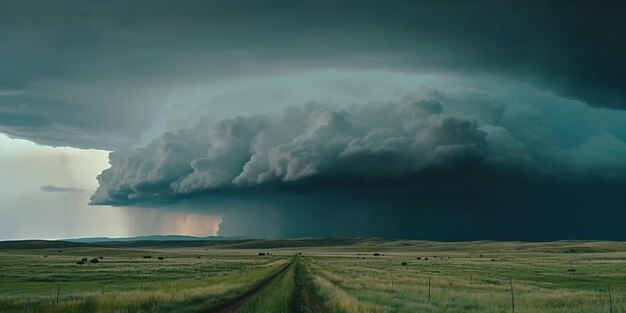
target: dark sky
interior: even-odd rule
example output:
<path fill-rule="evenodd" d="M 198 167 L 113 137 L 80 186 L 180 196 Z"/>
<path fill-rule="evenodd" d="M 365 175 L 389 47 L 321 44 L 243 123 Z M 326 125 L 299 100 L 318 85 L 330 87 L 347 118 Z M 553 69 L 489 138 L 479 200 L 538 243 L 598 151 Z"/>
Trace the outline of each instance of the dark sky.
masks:
<path fill-rule="evenodd" d="M 497 240 L 626 239 L 619 222 L 626 218 L 626 32 L 626 6 L 620 1 L 168 1 L 0 1 L 0 133 L 40 145 L 109 151 L 110 168 L 101 172 L 90 204 L 221 216 L 220 234 L 272 237 L 321 236 L 373 236 L 447 240 L 493 239 Z M 57 186 L 42 180 L 37 192 L 89 193 L 89 186 Z M 5 177 L 0 186 L 11 184 Z"/>

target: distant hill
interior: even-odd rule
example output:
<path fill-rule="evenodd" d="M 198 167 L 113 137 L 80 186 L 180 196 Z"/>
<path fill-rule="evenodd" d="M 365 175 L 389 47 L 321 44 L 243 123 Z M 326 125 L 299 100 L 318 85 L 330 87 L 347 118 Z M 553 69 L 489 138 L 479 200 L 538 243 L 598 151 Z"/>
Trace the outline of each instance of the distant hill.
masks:
<path fill-rule="evenodd" d="M 148 236 L 117 238 L 100 237 L 59 240 L 30 240 L 0 241 L 0 250 L 4 249 L 15 250 L 38 249 L 52 249 L 82 247 L 134 248 L 168 248 L 191 247 L 217 248 L 234 249 L 260 249 L 310 247 L 333 247 L 356 246 L 373 240 L 377 241 L 381 239 L 364 239 L 360 238 L 338 239 L 311 238 L 270 240 L 262 239 L 248 239 L 241 237 L 201 237 L 170 235 L 163 236 Z"/>
<path fill-rule="evenodd" d="M 626 252 L 626 242 L 600 241 L 587 241 L 571 240 L 548 242 L 510 242 L 488 241 L 452 242 L 439 242 L 416 240 L 390 240 L 378 238 L 306 238 L 269 240 L 265 239 L 249 239 L 237 237 L 201 237 L 170 235 L 164 236 L 146 236 L 122 238 L 111 238 L 105 237 L 62 240 L 34 240 L 0 241 L 0 250 L 56 249 L 89 247 L 98 248 L 132 248 L 145 249 L 178 248 L 223 249 L 298 249 L 296 250 L 311 248 L 329 251 L 378 252 L 432 252 L 443 251 L 452 252 L 497 253 L 536 252 L 547 253 L 583 253 Z"/>
<path fill-rule="evenodd" d="M 83 238 L 61 239 L 60 241 L 80 243 L 114 242 L 118 242 L 123 241 L 123 242 L 134 241 L 198 241 L 221 240 L 238 240 L 249 239 L 245 237 L 235 237 L 213 236 L 201 237 L 182 235 L 151 235 L 149 236 L 121 237 L 89 237 Z"/>

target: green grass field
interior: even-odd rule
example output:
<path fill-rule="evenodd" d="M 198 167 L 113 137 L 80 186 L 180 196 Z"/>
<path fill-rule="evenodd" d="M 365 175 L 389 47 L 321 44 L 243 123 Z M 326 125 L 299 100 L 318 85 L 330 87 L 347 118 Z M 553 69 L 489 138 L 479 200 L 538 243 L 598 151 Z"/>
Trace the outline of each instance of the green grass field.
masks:
<path fill-rule="evenodd" d="M 166 243 L 141 242 L 117 244 L 60 245 L 43 242 L 25 244 L 21 250 L 15 243 L 0 243 L 0 312 L 210 312 L 222 304 L 235 303 L 218 312 L 489 312 L 585 312 L 626 312 L 626 244 L 609 242 L 500 243 L 496 242 L 444 243 L 417 241 L 389 241 L 374 239 L 326 240 L 307 239 L 288 241 L 231 241 L 199 243 L 174 242 Z M 89 259 L 101 257 L 98 263 L 75 264 L 84 257 Z M 272 255 L 258 256 L 261 251 Z"/>

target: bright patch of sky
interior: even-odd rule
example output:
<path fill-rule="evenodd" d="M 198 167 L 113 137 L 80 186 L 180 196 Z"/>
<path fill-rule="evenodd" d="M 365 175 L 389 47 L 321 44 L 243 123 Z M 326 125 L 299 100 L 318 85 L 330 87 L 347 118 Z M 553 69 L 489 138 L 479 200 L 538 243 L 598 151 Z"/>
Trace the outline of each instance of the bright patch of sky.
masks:
<path fill-rule="evenodd" d="M 205 215 L 197 213 L 164 211 L 136 208 L 97 206 L 88 206 L 89 198 L 97 186 L 96 176 L 104 169 L 108 167 L 107 151 L 41 146 L 25 140 L 13 139 L 0 134 L 0 240 L 37 238 L 42 239 L 71 238 L 93 236 L 125 236 L 159 234 L 179 234 L 204 236 L 217 234 L 221 220 L 220 216 Z"/>

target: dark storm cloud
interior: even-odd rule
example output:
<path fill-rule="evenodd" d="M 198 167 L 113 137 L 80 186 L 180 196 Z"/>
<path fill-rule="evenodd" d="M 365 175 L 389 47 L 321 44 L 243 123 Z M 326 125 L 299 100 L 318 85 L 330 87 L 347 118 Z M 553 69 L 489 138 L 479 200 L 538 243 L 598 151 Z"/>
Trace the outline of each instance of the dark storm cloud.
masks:
<path fill-rule="evenodd" d="M 9 96 L 18 95 L 24 93 L 24 90 L 20 89 L 10 88 L 0 86 L 0 96 Z"/>
<path fill-rule="evenodd" d="M 501 1 L 253 1 L 53 1 L 3 1 L 0 5 L 0 58 L 6 61 L 0 69 L 0 84 L 19 86 L 0 97 L 0 131 L 46 144 L 115 149 L 137 140 L 159 107 L 155 102 L 162 96 L 157 91 L 191 84 L 315 68 L 376 69 L 421 73 L 444 73 L 452 75 L 487 74 L 521 80 L 597 107 L 625 109 L 626 67 L 622 53 L 626 49 L 624 7 L 621 1 L 583 2 Z M 31 110 L 16 105 L 46 103 L 47 110 Z M 76 118 L 63 118 L 68 112 Z"/>
<path fill-rule="evenodd" d="M 4 133 L 10 136 L 54 146 L 68 146 L 80 148 L 91 148 L 110 149 L 132 142 L 129 129 L 115 127 L 123 123 L 131 123 L 125 117 L 119 116 L 120 112 L 110 110 L 105 107 L 91 106 L 84 104 L 25 96 L 17 93 L 20 97 L 0 97 L 0 133 Z"/>
<path fill-rule="evenodd" d="M 231 118 L 214 123 L 204 120 L 189 128 L 165 134 L 143 148 L 112 152 L 109 157 L 111 166 L 98 177 L 100 186 L 92 198 L 94 204 L 127 204 L 184 198 L 213 191 L 236 189 L 244 190 L 267 186 L 290 188 L 323 182 L 328 185 L 349 185 L 358 180 L 375 184 L 415 179 L 425 171 L 481 166 L 486 169 L 532 173 L 536 175 L 581 177 L 591 176 L 624 178 L 626 167 L 626 143 L 611 133 L 594 129 L 578 134 L 574 145 L 565 144 L 559 129 L 550 122 L 542 122 L 541 112 L 526 108 L 533 115 L 519 112 L 518 106 L 502 107 L 499 118 L 492 118 L 492 105 L 474 106 L 475 117 L 465 117 L 455 112 L 455 108 L 468 106 L 473 101 L 489 103 L 487 95 L 482 101 L 469 92 L 453 96 L 437 90 L 423 94 L 406 96 L 400 103 L 373 103 L 340 109 L 314 104 L 289 107 L 281 118 L 271 118 L 263 115 Z M 586 124 L 576 122 L 579 128 Z M 564 125 L 567 133 L 571 127 Z"/>
<path fill-rule="evenodd" d="M 80 188 L 67 187 L 63 187 L 50 185 L 45 185 L 41 186 L 41 191 L 48 192 L 72 193 L 78 192 L 83 193 L 81 192 L 85 192 L 85 190 Z"/>
<path fill-rule="evenodd" d="M 355 180 L 332 184 L 327 181 L 289 189 L 268 188 L 225 195 L 184 200 L 176 205 L 218 212 L 224 218 L 219 232 L 224 235 L 249 234 L 253 236 L 276 237 L 292 237 L 315 236 L 325 237 L 374 236 L 397 238 L 415 238 L 437 240 L 526 240 L 601 239 L 625 240 L 624 234 L 621 230 L 621 222 L 626 216 L 626 199 L 622 191 L 626 186 L 624 180 L 605 178 L 591 178 L 580 180 L 536 175 L 510 169 L 504 170 L 478 164 L 467 163 L 446 169 L 428 169 L 402 180 L 371 183 Z"/>
<path fill-rule="evenodd" d="M 626 137 L 619 112 L 614 119 L 589 113 L 587 108 L 525 94 L 534 106 L 509 104 L 480 91 L 462 88 L 455 90 L 429 90 L 408 95 L 397 102 L 377 102 L 338 109 L 331 106 L 312 104 L 290 107 L 279 118 L 261 115 L 230 118 L 215 122 L 204 120 L 188 128 L 165 134 L 144 148 L 117 151 L 110 154 L 111 167 L 98 176 L 99 188 L 92 197 L 92 204 L 157 207 L 169 210 L 184 208 L 223 215 L 221 234 L 272 237 L 297 236 L 353 236 L 357 235 L 455 240 L 480 239 L 514 239 L 541 240 L 571 238 L 624 239 L 617 225 L 600 216 L 611 216 L 610 221 L 621 220 L 626 199 L 622 191 L 626 186 Z M 554 119 L 566 115 L 570 118 L 554 124 Z"/>
<path fill-rule="evenodd" d="M 213 210 L 224 215 L 223 234 L 291 236 L 373 235 L 441 239 L 518 239 L 595 238 L 625 239 L 618 221 L 624 220 L 626 160 L 626 126 L 623 122 L 626 92 L 626 63 L 622 55 L 626 47 L 624 3 L 616 1 L 588 2 L 506 1 L 137 1 L 0 1 L 0 87 L 0 132 L 46 145 L 109 149 L 111 168 L 102 172 L 92 203 L 101 204 Z M 291 80 L 303 80 L 310 70 L 335 70 L 324 80 L 326 93 L 299 94 L 296 103 L 329 98 L 333 101 L 288 108 L 282 116 L 245 114 L 230 119 L 228 95 L 207 100 L 208 88 L 238 87 L 253 77 L 273 84 L 256 84 L 273 95 L 264 104 L 252 95 L 246 98 L 255 113 L 272 110 Z M 339 98 L 344 94 L 365 94 L 373 84 L 352 81 L 362 73 L 407 73 L 440 78 L 431 94 L 389 97 L 387 103 L 344 106 L 368 98 Z M 184 127 L 160 127 L 178 112 Z M 398 81 L 381 79 L 375 87 L 385 89 Z M 493 91 L 508 95 L 509 103 L 490 97 Z M 404 91 L 424 84 L 410 81 Z M 611 112 L 582 106 L 581 102 L 592 107 L 617 109 Z M 134 149 L 141 137 L 147 145 Z M 202 112 L 209 112 L 208 118 L 197 121 Z M 360 73 L 349 77 L 339 73 Z M 178 129 L 161 135 L 164 129 Z"/>
<path fill-rule="evenodd" d="M 541 175 L 511 168 L 495 168 L 476 160 L 469 160 L 446 168 L 430 168 L 421 170 L 401 178 L 371 181 L 347 177 L 327 177 L 299 183 L 279 184 L 239 188 L 219 188 L 196 194 L 177 196 L 154 202 L 132 204 L 167 210 L 197 210 L 204 213 L 220 214 L 223 218 L 219 234 L 227 236 L 244 235 L 275 238 L 317 236 L 322 237 L 377 236 L 392 238 L 413 238 L 437 240 L 523 240 L 600 239 L 625 240 L 621 224 L 626 215 L 623 209 L 626 205 L 626 198 L 622 192 L 626 185 L 625 180 L 601 177 L 581 179 Z"/>
<path fill-rule="evenodd" d="M 481 128 L 474 122 L 442 114 L 443 107 L 435 100 L 423 100 L 404 104 L 391 104 L 373 105 L 338 111 L 314 105 L 290 108 L 281 120 L 271 120 L 265 116 L 238 117 L 221 121 L 214 125 L 199 123 L 192 128 L 166 134 L 145 148 L 110 153 L 111 168 L 104 171 L 98 178 L 100 186 L 91 200 L 98 204 L 108 204 L 149 201 L 203 192 L 208 190 L 227 187 L 252 187 L 265 185 L 298 183 L 310 180 L 331 178 L 340 180 L 382 180 L 400 178 L 430 166 L 442 167 L 472 159 L 491 160 L 495 162 L 518 161 L 527 159 L 524 149 L 505 137 L 494 143 L 491 139 L 494 130 Z M 487 150 L 494 151 L 487 156 Z"/>

